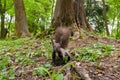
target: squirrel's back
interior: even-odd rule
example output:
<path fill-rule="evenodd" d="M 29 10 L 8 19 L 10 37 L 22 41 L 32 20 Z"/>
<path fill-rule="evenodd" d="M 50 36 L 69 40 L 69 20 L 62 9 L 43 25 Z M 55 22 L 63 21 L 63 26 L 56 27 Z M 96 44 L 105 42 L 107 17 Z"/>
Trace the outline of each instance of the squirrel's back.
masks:
<path fill-rule="evenodd" d="M 55 31 L 55 42 L 60 44 L 63 49 L 64 47 L 64 50 L 67 46 L 69 41 L 70 33 L 70 29 L 67 27 L 58 27 Z"/>

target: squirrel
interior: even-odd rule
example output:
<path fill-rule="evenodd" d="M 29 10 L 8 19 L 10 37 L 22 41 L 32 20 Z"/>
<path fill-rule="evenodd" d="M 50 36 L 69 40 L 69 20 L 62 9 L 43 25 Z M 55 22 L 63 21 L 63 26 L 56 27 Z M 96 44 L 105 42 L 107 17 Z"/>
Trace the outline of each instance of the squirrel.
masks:
<path fill-rule="evenodd" d="M 68 62 L 70 60 L 70 56 L 69 53 L 64 49 L 66 49 L 69 42 L 69 40 L 71 33 L 70 29 L 67 27 L 58 27 L 55 31 L 54 38 L 55 36 L 55 41 L 54 43 L 51 37 L 51 41 L 53 46 L 52 59 L 53 64 L 57 65 L 61 64 L 65 64 L 64 57 L 65 56 L 67 55 L 68 57 Z M 57 54 L 60 60 L 60 61 L 59 63 L 56 59 L 56 56 Z"/>

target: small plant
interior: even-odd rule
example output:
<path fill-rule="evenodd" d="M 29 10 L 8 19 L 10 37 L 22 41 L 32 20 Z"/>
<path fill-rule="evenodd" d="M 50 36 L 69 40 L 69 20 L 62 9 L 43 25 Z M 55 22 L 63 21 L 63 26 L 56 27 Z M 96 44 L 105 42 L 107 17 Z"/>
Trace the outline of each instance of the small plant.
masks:
<path fill-rule="evenodd" d="M 50 70 L 51 65 L 50 64 L 46 64 L 41 66 L 37 68 L 36 67 L 33 73 L 33 75 L 41 74 L 42 76 L 46 76 L 44 75 L 48 74 L 50 78 L 49 68 Z"/>
<path fill-rule="evenodd" d="M 51 80 L 63 80 L 63 76 L 62 72 L 66 67 L 71 66 L 73 65 L 70 63 L 68 63 L 62 67 L 58 72 L 54 71 L 53 71 L 51 76 Z"/>
<path fill-rule="evenodd" d="M 9 66 L 13 64 L 10 64 L 11 60 L 11 57 L 9 56 L 0 56 L 0 80 L 14 79 L 15 78 L 15 74 L 13 70 L 14 68 L 14 66 Z"/>
<path fill-rule="evenodd" d="M 101 55 L 105 55 L 105 56 L 110 54 L 114 49 L 115 51 L 115 47 L 112 45 L 96 44 L 94 44 L 93 48 L 91 47 L 92 48 L 89 47 L 82 49 L 79 48 L 74 50 L 73 52 L 75 56 L 74 58 L 79 61 L 82 60 L 86 60 L 93 61 L 93 63 L 96 59 L 97 60 L 101 58 Z"/>
<path fill-rule="evenodd" d="M 34 69 L 33 75 L 39 75 L 39 74 L 43 76 L 44 77 L 48 75 L 49 76 L 51 80 L 63 80 L 63 76 L 62 72 L 67 66 L 71 66 L 73 64 L 70 63 L 68 63 L 62 67 L 58 72 L 54 71 L 50 71 L 51 64 L 50 66 L 50 64 L 46 64 Z"/>
<path fill-rule="evenodd" d="M 79 60 L 83 60 L 96 61 L 94 60 L 99 59 L 99 52 L 96 50 L 91 49 L 93 48 L 86 48 L 84 49 L 77 49 L 77 53 L 78 52 L 76 56 L 75 54 L 75 58 L 79 61 Z"/>
<path fill-rule="evenodd" d="M 26 66 L 30 64 L 31 62 L 32 61 L 28 58 L 24 57 L 24 58 L 21 63 L 23 66 Z"/>
<path fill-rule="evenodd" d="M 53 71 L 51 76 L 51 80 L 63 80 L 63 74 L 61 73 L 62 74 L 55 72 L 57 71 Z"/>
<path fill-rule="evenodd" d="M 104 55 L 109 55 L 114 49 L 115 51 L 115 49 L 114 45 L 109 45 L 99 44 L 95 44 L 94 47 L 95 49 L 99 49 Z"/>
<path fill-rule="evenodd" d="M 51 59 L 52 49 L 52 44 L 51 46 L 50 41 L 46 40 L 48 41 L 42 41 L 41 46 L 41 51 L 42 55 L 44 55 L 47 59 Z"/>

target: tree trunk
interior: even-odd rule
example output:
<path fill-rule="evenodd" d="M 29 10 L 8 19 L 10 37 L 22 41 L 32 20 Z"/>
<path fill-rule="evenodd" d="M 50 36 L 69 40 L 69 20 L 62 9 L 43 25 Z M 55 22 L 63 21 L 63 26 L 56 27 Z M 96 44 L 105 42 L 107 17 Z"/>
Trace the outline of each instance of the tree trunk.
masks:
<path fill-rule="evenodd" d="M 27 22 L 25 9 L 23 0 L 14 0 L 15 14 L 15 34 L 16 36 L 21 37 L 30 36 L 30 33 L 28 29 L 28 25 Z"/>
<path fill-rule="evenodd" d="M 14 16 L 10 15 L 10 20 L 8 26 L 9 34 L 11 34 L 11 24 L 13 17 Z"/>
<path fill-rule="evenodd" d="M 107 22 L 106 9 L 105 1 L 103 0 L 102 0 L 103 4 L 103 13 L 104 19 L 104 23 L 106 30 L 106 34 L 109 36 L 110 35 Z"/>
<path fill-rule="evenodd" d="M 82 28 L 86 30 L 94 32 L 93 31 L 93 30 L 87 21 L 86 18 L 83 4 L 83 0 L 57 0 L 56 3 L 55 12 L 54 10 L 54 15 L 51 26 L 55 28 L 61 26 L 68 26 L 71 27 L 69 26 L 80 28 Z"/>
<path fill-rule="evenodd" d="M 4 22 L 5 16 L 3 15 L 5 14 L 1 15 L 1 38 L 5 38 L 6 35 L 4 26 Z"/>
<path fill-rule="evenodd" d="M 5 38 L 7 33 L 7 29 L 5 29 L 4 24 L 5 26 L 5 22 L 4 19 L 5 21 L 5 17 L 6 5 L 6 0 L 4 0 L 4 5 L 2 6 L 1 0 L 0 1 L 0 5 L 1 11 L 0 9 L 1 14 L 0 12 L 1 16 L 1 38 Z"/>
<path fill-rule="evenodd" d="M 2 13 L 2 5 L 1 0 L 0 1 L 0 16 Z M 1 29 L 0 30 L 0 38 L 1 36 Z M 1 24 L 0 26 L 1 27 Z"/>
<path fill-rule="evenodd" d="M 60 0 L 57 0 L 56 2 L 54 14 L 54 16 L 56 19 L 59 13 L 60 7 L 61 2 L 60 4 Z"/>
<path fill-rule="evenodd" d="M 54 14 L 54 16 L 52 22 L 52 27 L 56 27 L 55 28 L 59 26 L 67 26 L 72 24 L 73 22 L 72 23 L 73 19 L 72 21 L 73 14 L 72 16 L 73 10 L 72 12 L 73 8 L 72 6 L 73 4 L 72 5 L 73 1 L 71 0 L 57 0 L 56 3 Z"/>

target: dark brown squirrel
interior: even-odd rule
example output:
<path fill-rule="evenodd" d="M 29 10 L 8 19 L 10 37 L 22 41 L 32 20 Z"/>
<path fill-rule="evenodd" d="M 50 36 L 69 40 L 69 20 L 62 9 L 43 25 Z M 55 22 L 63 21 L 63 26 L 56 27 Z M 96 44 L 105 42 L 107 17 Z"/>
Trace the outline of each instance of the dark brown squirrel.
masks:
<path fill-rule="evenodd" d="M 71 60 L 70 59 L 69 53 L 64 49 L 66 49 L 69 42 L 69 38 L 71 34 L 71 32 L 69 28 L 65 27 L 58 27 L 55 31 L 55 36 L 54 34 L 55 38 L 55 42 L 54 43 L 51 37 L 51 39 L 53 47 L 52 60 L 53 64 L 56 64 L 57 66 L 56 56 L 58 53 L 58 57 L 61 59 L 60 64 L 65 64 L 64 57 L 63 59 L 64 55 L 67 55 L 69 59 L 67 60 Z M 56 55 L 56 53 L 57 53 L 57 54 Z M 58 62 L 58 64 L 59 64 L 59 63 Z"/>

